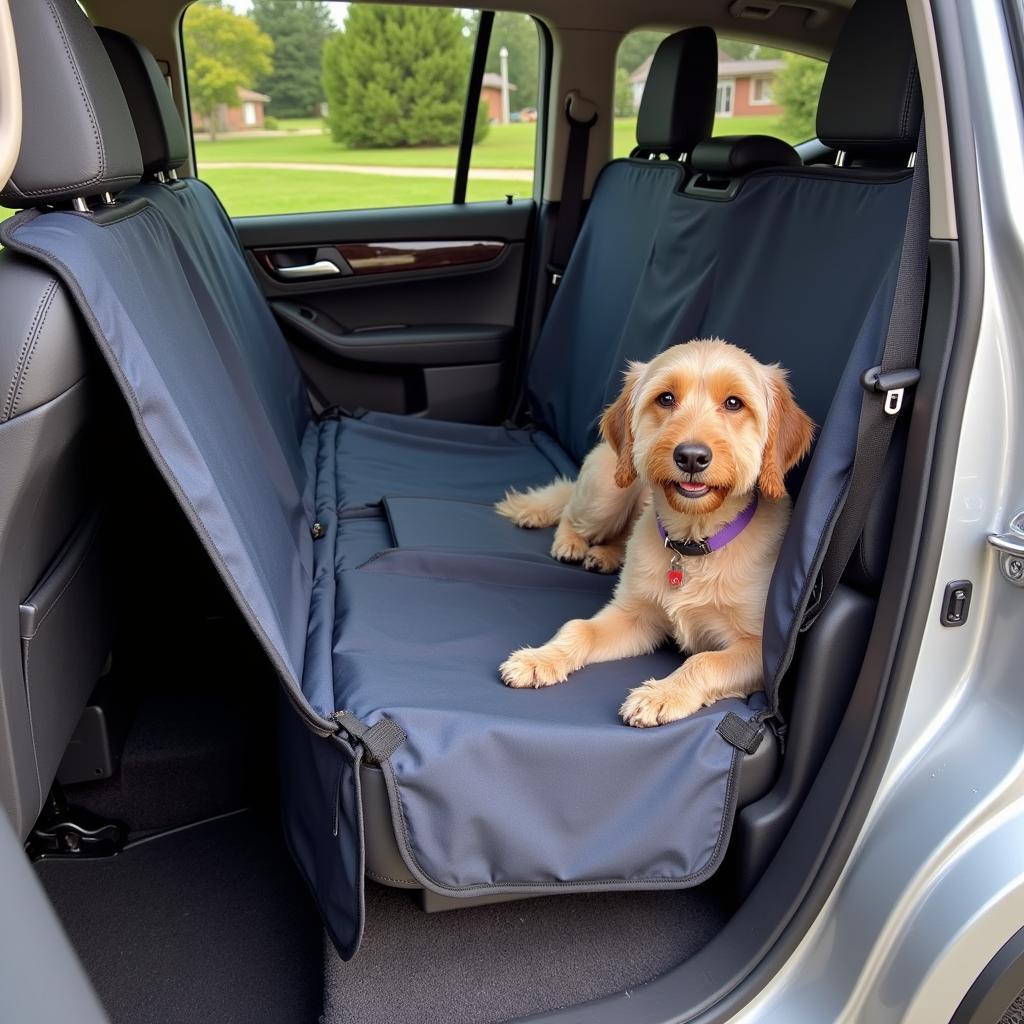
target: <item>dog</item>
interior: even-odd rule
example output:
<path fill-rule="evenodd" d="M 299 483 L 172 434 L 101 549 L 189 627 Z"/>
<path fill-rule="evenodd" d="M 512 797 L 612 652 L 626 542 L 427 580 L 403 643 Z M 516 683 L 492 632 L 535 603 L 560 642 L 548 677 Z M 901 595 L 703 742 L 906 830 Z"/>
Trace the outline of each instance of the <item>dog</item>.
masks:
<path fill-rule="evenodd" d="M 543 647 L 517 649 L 500 667 L 501 679 L 510 687 L 539 687 L 560 683 L 584 665 L 650 653 L 670 637 L 688 657 L 675 672 L 630 689 L 619 714 L 629 726 L 648 727 L 677 721 L 725 697 L 745 698 L 762 687 L 762 627 L 769 583 L 792 509 L 784 476 L 807 455 L 814 436 L 814 423 L 796 404 L 782 367 L 762 364 L 745 351 L 719 338 L 676 345 L 647 363 L 629 363 L 621 394 L 604 412 L 599 426 L 603 440 L 587 457 L 575 487 L 564 480 L 530 492 L 508 494 L 498 509 L 523 527 L 558 522 L 555 555 L 611 566 L 621 544 L 624 550 L 622 571 L 611 601 L 590 620 L 570 620 Z"/>

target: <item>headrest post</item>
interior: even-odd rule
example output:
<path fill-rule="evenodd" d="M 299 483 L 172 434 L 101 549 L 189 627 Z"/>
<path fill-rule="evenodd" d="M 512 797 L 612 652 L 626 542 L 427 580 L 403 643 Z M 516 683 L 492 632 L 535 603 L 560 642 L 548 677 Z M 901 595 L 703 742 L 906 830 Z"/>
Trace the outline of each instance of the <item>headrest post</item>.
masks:
<path fill-rule="evenodd" d="M 110 206 L 116 205 L 116 201 L 114 196 L 110 191 L 105 191 L 101 194 L 100 199 L 103 205 Z"/>
<path fill-rule="evenodd" d="M 846 156 L 846 151 L 841 149 L 837 153 L 835 159 L 835 167 L 841 167 L 845 166 Z"/>
<path fill-rule="evenodd" d="M 916 151 L 912 151 L 909 155 L 907 165 L 908 168 L 913 169 L 916 164 Z"/>
<path fill-rule="evenodd" d="M 166 183 L 167 179 L 167 176 L 163 170 L 157 170 L 154 175 L 155 180 L 160 183 Z"/>
<path fill-rule="evenodd" d="M 81 197 L 74 197 L 72 200 L 72 207 L 76 212 L 86 213 L 90 212 L 88 204 L 85 198 Z"/>
<path fill-rule="evenodd" d="M 179 180 L 176 168 L 175 170 L 172 168 L 167 171 L 167 179 L 170 181 L 177 181 Z"/>

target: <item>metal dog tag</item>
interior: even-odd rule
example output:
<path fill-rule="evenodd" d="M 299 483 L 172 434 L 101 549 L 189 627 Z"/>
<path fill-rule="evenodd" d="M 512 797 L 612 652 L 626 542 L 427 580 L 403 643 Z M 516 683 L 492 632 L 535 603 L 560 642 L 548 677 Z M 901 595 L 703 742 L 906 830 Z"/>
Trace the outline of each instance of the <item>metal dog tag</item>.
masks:
<path fill-rule="evenodd" d="M 680 556 L 676 552 L 671 559 L 669 568 L 667 574 L 668 585 L 673 589 L 678 588 L 683 584 L 685 578 Z"/>

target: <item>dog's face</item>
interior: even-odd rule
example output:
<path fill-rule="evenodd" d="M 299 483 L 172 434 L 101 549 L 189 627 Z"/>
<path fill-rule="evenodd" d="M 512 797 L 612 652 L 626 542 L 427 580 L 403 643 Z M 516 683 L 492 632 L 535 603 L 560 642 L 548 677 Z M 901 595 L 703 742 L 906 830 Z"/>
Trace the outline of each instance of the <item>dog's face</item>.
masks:
<path fill-rule="evenodd" d="M 746 352 L 723 341 L 713 340 L 676 345 L 646 364 L 630 364 L 621 396 L 605 411 L 600 431 L 617 454 L 616 483 L 625 488 L 639 478 L 654 490 L 663 492 L 671 508 L 683 514 L 702 515 L 712 513 L 732 494 L 749 493 L 756 485 L 767 499 L 779 499 L 785 495 L 784 474 L 807 454 L 813 435 L 813 423 L 795 403 L 782 369 L 759 363 Z"/>

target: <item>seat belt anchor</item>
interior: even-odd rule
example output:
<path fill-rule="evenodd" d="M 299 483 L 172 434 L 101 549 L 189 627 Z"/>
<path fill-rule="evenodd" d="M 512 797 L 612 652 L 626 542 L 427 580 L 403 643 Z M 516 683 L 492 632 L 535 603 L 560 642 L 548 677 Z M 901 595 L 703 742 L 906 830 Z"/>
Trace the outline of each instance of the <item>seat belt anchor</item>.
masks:
<path fill-rule="evenodd" d="M 884 411 L 889 415 L 895 416 L 902 410 L 906 389 L 915 386 L 920 378 L 920 371 L 916 368 L 897 369 L 883 372 L 879 365 L 865 371 L 861 378 L 861 384 L 867 392 L 884 394 Z"/>

